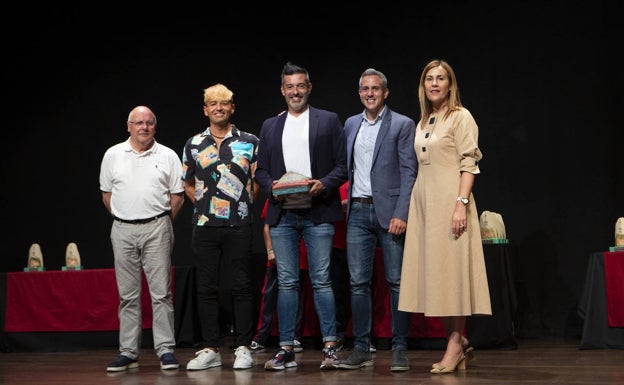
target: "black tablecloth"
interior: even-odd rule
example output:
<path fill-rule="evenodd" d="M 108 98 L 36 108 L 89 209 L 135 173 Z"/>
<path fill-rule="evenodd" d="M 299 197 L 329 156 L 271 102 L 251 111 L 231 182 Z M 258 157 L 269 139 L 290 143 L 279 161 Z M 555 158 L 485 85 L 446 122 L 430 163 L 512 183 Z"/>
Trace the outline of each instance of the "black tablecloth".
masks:
<path fill-rule="evenodd" d="M 581 343 L 579 349 L 596 349 L 611 348 L 624 349 L 624 328 L 620 327 L 608 327 L 607 296 L 605 285 L 605 277 L 604 252 L 595 252 L 590 255 L 583 289 L 577 310 L 580 317 L 584 319 Z"/>
<path fill-rule="evenodd" d="M 467 337 L 472 345 L 477 348 L 517 349 L 514 327 L 514 321 L 518 305 L 516 291 L 516 266 L 517 252 L 514 243 L 508 244 L 484 244 L 484 250 L 492 311 L 492 316 L 473 316 L 467 318 L 466 329 Z"/>

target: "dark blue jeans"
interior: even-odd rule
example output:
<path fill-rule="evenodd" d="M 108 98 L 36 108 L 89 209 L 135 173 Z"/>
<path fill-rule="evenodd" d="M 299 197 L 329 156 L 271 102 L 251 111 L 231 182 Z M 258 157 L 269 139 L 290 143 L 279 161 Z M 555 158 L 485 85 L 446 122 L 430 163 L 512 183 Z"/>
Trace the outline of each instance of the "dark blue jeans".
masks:
<path fill-rule="evenodd" d="M 390 290 L 390 310 L 392 317 L 392 350 L 407 349 L 407 337 L 409 330 L 410 314 L 398 310 L 398 303 L 405 235 L 397 236 L 389 233 L 379 225 L 375 212 L 374 205 L 355 202 L 351 205 L 347 226 L 347 256 L 350 274 L 351 296 L 351 307 L 353 323 L 354 347 L 361 351 L 368 351 L 370 343 L 370 336 L 372 325 L 372 306 L 371 285 L 376 245 L 380 244 L 383 254 L 386 280 Z"/>
<path fill-rule="evenodd" d="M 275 265 L 271 265 L 266 267 L 263 289 L 262 290 L 262 302 L 257 331 L 254 340 L 261 345 L 265 345 L 271 331 L 271 327 L 277 306 L 278 291 L 277 274 L 277 269 Z M 295 339 L 301 340 L 303 328 L 303 305 L 300 297 L 295 329 Z M 300 270 L 300 281 L 303 281 L 303 274 L 308 274 L 307 270 Z"/>
<path fill-rule="evenodd" d="M 305 242 L 307 251 L 309 272 L 313 290 L 315 307 L 319 319 L 323 342 L 336 341 L 335 303 L 330 272 L 330 264 L 334 230 L 334 223 L 315 224 L 306 210 L 284 210 L 278 224 L 269 228 L 274 250 L 277 256 L 276 260 L 279 286 L 278 301 L 278 314 L 280 334 L 280 346 L 292 345 L 295 335 L 296 313 L 300 301 L 299 294 L 300 283 L 299 274 L 300 267 L 299 252 L 299 244 L 302 237 Z"/>

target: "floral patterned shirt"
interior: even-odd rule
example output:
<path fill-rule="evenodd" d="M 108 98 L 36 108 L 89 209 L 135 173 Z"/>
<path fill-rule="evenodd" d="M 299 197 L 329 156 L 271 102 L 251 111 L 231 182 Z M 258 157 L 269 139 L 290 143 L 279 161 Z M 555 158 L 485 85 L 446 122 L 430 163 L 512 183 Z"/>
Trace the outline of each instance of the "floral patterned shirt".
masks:
<path fill-rule="evenodd" d="M 223 139 L 220 148 L 208 129 L 188 139 L 185 145 L 182 159 L 183 163 L 183 181 L 195 178 L 195 200 L 192 221 L 193 225 L 217 227 L 246 225 L 252 223 L 251 212 L 251 206 L 253 199 L 252 182 L 256 167 L 256 162 L 259 139 L 254 135 L 240 130 L 233 125 L 231 132 Z"/>

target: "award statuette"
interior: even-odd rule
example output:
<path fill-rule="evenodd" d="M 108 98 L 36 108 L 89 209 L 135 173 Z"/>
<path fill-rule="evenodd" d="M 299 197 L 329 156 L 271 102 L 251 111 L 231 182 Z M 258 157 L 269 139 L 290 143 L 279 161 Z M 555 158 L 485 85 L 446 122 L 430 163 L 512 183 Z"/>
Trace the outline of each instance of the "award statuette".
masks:
<path fill-rule="evenodd" d="M 480 229 L 483 244 L 505 244 L 509 243 L 506 235 L 506 231 L 503 219 L 499 213 L 488 211 L 483 211 L 480 217 Z"/>
<path fill-rule="evenodd" d="M 23 272 L 40 271 L 44 271 L 45 269 L 43 261 L 43 258 L 41 250 L 40 245 L 34 242 L 30 247 L 29 252 L 27 263 L 27 267 L 23 268 Z"/>
<path fill-rule="evenodd" d="M 67 245 L 65 259 L 66 263 L 62 268 L 63 271 L 72 270 L 82 270 L 80 255 L 76 244 L 72 242 Z"/>
<path fill-rule="evenodd" d="M 624 251 L 624 217 L 620 217 L 616 222 L 615 227 L 615 246 L 610 247 L 609 249 L 611 252 L 618 251 Z"/>
<path fill-rule="evenodd" d="M 283 175 L 273 187 L 273 195 L 277 196 L 284 195 L 307 192 L 310 190 L 310 178 L 298 173 L 288 172 Z"/>

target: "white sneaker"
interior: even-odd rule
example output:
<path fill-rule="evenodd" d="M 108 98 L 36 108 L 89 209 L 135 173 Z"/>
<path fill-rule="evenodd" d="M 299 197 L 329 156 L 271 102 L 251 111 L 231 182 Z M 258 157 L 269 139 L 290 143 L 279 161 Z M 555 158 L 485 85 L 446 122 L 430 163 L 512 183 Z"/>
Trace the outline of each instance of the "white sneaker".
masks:
<path fill-rule="evenodd" d="M 299 341 L 295 339 L 294 341 L 293 339 L 293 351 L 297 353 L 303 352 L 303 347 Z"/>
<path fill-rule="evenodd" d="M 235 351 L 236 358 L 233 365 L 233 369 L 245 369 L 252 368 L 254 364 L 251 354 L 250 350 L 245 346 L 239 346 Z"/>
<path fill-rule="evenodd" d="M 206 348 L 195 353 L 196 357 L 188 362 L 186 366 L 186 370 L 201 370 L 220 366 L 222 365 L 220 353 Z"/>

